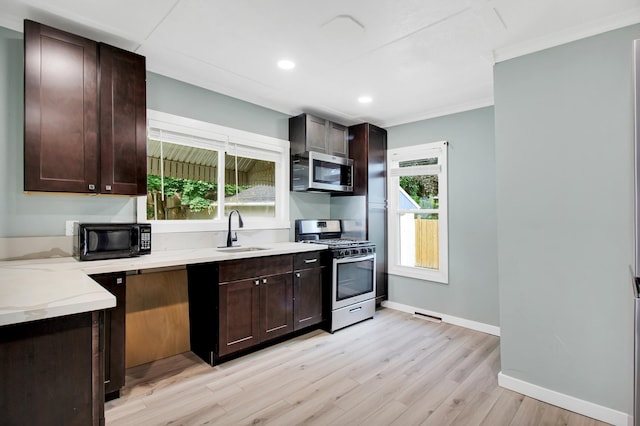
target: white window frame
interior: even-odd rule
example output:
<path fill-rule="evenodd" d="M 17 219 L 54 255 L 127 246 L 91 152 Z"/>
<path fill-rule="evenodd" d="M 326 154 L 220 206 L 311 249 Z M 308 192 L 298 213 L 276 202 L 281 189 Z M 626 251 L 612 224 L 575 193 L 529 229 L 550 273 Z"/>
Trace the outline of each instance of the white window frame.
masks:
<path fill-rule="evenodd" d="M 388 270 L 390 274 L 443 283 L 448 283 L 448 225 L 447 144 L 446 140 L 413 146 L 391 149 L 387 153 L 388 172 L 387 177 L 387 186 L 389 194 L 388 220 L 389 226 L 388 257 Z M 399 222 L 400 214 L 410 212 L 399 208 L 399 176 L 423 175 L 426 174 L 438 174 L 438 191 L 439 209 L 428 209 L 410 210 L 416 213 L 438 213 L 439 249 L 439 269 L 432 269 L 400 265 L 400 231 Z M 438 157 L 438 165 L 421 166 L 406 168 L 399 168 L 399 162 Z"/>
<path fill-rule="evenodd" d="M 195 146 L 222 151 L 230 154 L 275 162 L 275 179 L 276 195 L 275 218 L 261 218 L 243 217 L 244 229 L 273 229 L 290 228 L 289 211 L 289 153 L 290 145 L 288 141 L 240 130 L 153 110 L 147 110 L 148 131 L 152 129 L 194 136 L 198 138 L 198 143 L 189 143 Z M 137 222 L 142 223 L 152 223 L 154 233 L 217 231 L 227 230 L 228 224 L 223 207 L 219 208 L 217 218 L 210 220 L 147 220 L 146 215 L 146 195 L 137 198 Z M 218 183 L 224 179 L 224 156 L 218 155 Z M 219 191 L 218 205 L 222 206 L 223 191 Z"/>

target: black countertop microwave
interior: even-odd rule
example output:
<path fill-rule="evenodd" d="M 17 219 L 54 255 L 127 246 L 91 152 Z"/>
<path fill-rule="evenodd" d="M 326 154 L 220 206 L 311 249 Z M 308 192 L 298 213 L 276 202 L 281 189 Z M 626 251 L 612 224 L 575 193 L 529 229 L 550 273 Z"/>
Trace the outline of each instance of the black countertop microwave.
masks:
<path fill-rule="evenodd" d="M 123 223 L 81 223 L 76 226 L 73 251 L 76 258 L 80 260 L 97 260 L 133 257 L 151 253 L 151 224 Z"/>

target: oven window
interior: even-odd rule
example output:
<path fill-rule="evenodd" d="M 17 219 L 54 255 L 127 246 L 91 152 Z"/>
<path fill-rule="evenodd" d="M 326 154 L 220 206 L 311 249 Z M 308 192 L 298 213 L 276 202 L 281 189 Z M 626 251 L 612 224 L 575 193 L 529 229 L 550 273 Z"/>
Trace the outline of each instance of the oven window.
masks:
<path fill-rule="evenodd" d="M 374 259 L 365 260 L 342 263 L 337 264 L 336 283 L 336 300 L 340 301 L 371 292 L 373 291 L 373 279 Z"/>
<path fill-rule="evenodd" d="M 98 231 L 89 231 L 88 236 L 88 251 L 91 252 L 128 251 L 130 249 L 131 239 L 131 235 L 129 230 L 102 230 Z"/>
<path fill-rule="evenodd" d="M 334 164 L 327 162 L 319 160 L 314 160 L 314 181 L 322 183 L 341 185 L 341 174 L 342 169 L 340 165 Z"/>

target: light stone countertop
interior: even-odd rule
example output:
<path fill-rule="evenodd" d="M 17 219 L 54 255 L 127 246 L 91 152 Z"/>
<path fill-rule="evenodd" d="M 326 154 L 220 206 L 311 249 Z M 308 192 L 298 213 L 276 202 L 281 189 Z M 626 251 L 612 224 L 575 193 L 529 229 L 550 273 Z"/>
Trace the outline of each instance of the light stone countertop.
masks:
<path fill-rule="evenodd" d="M 86 261 L 82 262 L 70 257 L 32 260 L 0 261 L 0 326 L 13 324 L 109 308 L 116 306 L 116 298 L 88 276 L 94 274 L 171 267 L 199 263 L 216 262 L 228 260 L 307 252 L 327 249 L 326 245 L 284 242 L 280 243 L 264 243 L 246 246 L 265 248 L 262 250 L 227 253 L 225 249 L 209 248 L 160 251 L 139 257 L 109 260 Z"/>

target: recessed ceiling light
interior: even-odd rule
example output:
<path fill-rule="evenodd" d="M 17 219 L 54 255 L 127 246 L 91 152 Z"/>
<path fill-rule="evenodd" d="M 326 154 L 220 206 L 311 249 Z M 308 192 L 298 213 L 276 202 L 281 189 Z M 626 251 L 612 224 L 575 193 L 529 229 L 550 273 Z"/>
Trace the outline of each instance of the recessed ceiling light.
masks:
<path fill-rule="evenodd" d="M 358 102 L 361 103 L 365 104 L 370 103 L 372 102 L 372 98 L 369 96 L 361 96 L 358 98 Z"/>
<path fill-rule="evenodd" d="M 289 70 L 295 68 L 295 64 L 293 61 L 289 60 L 279 60 L 277 64 L 279 68 L 286 70 Z"/>

